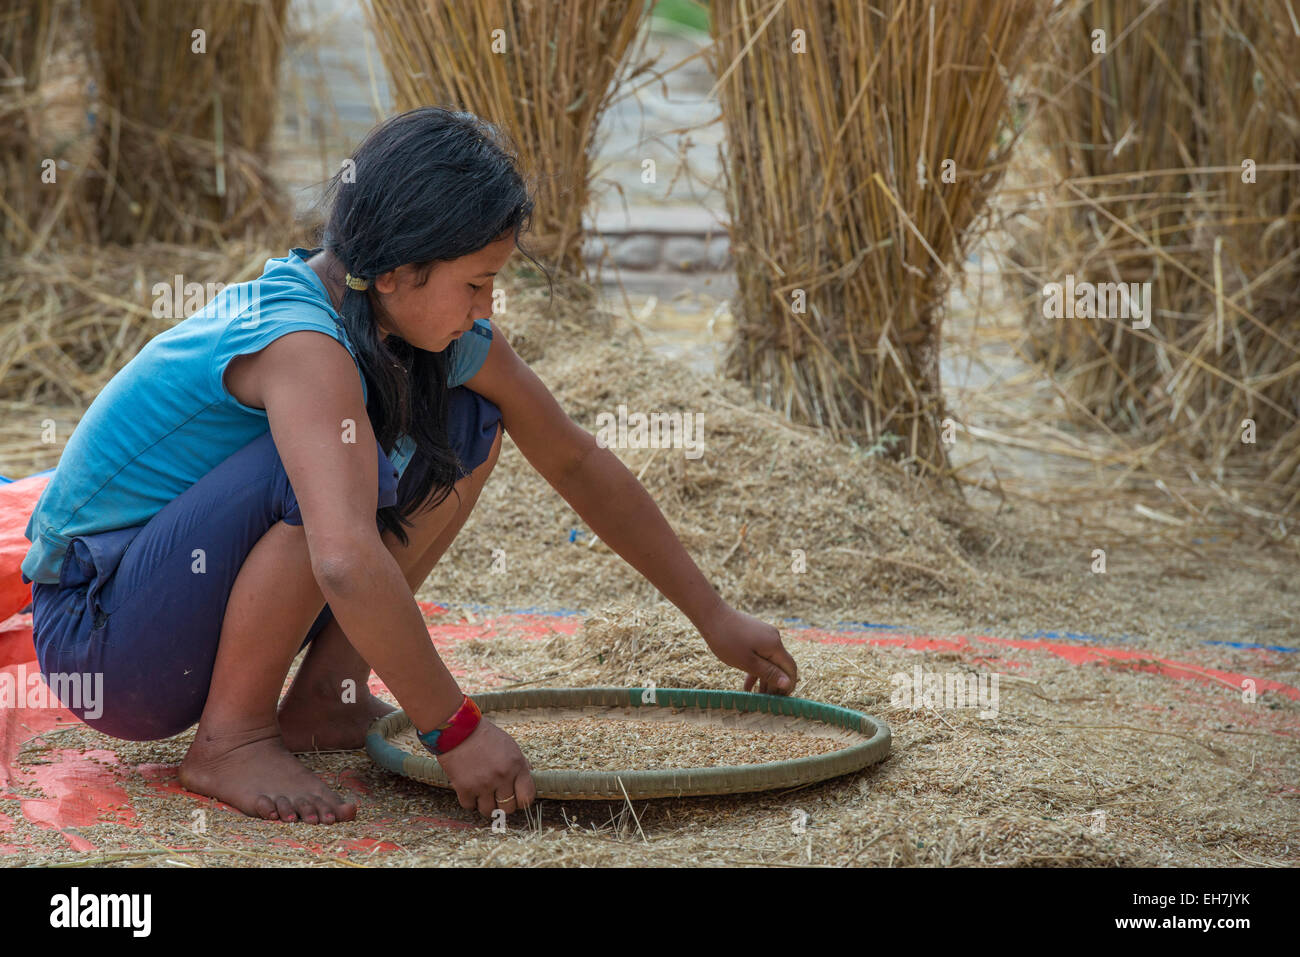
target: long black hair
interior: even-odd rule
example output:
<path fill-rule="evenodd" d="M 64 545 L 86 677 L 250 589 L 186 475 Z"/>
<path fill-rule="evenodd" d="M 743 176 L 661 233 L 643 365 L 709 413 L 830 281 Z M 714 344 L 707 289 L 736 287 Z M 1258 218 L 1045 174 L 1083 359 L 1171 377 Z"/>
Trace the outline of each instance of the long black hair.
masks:
<path fill-rule="evenodd" d="M 323 198 L 330 208 L 321 243 L 353 276 L 369 280 L 404 265 L 415 265 L 418 283 L 426 283 L 434 264 L 469 255 L 512 233 L 516 241 L 530 223 L 534 203 L 517 166 L 517 155 L 502 130 L 470 113 L 425 106 L 392 117 L 375 127 L 327 185 Z M 374 287 L 362 292 L 346 286 L 339 312 L 367 385 L 367 413 L 380 446 L 388 452 L 405 432 L 417 447 L 403 475 L 396 507 L 379 508 L 376 521 L 407 545 L 407 517 L 429 498 L 429 508 L 443 502 L 460 476 L 458 459 L 449 444 L 447 426 L 449 348 L 437 353 L 417 348 L 395 335 L 384 341 L 374 321 Z M 551 279 L 545 267 L 522 249 L 523 254 Z"/>

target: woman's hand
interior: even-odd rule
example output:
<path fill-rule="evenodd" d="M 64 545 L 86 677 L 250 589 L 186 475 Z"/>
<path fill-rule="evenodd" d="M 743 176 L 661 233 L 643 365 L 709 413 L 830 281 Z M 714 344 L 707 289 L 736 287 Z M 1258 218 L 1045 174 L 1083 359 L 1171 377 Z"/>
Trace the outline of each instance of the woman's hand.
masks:
<path fill-rule="evenodd" d="M 461 806 L 467 809 L 477 809 L 485 817 L 490 818 L 494 810 L 499 808 L 508 814 L 531 805 L 536 797 L 530 766 L 512 737 L 485 718 L 481 718 L 471 735 L 450 751 L 436 757 L 454 787 Z"/>
<path fill-rule="evenodd" d="M 759 693 L 787 695 L 792 692 L 798 679 L 796 663 L 783 646 L 777 628 L 749 615 L 728 607 L 701 632 L 707 644 L 717 658 L 727 664 L 746 672 L 745 691 L 750 691 L 757 681 Z"/>

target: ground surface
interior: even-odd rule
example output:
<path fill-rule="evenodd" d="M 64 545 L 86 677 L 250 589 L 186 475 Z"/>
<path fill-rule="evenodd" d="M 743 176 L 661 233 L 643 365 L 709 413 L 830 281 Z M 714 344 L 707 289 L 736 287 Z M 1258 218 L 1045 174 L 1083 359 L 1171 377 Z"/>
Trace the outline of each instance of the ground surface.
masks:
<path fill-rule="evenodd" d="M 894 730 L 892 755 L 862 773 L 785 793 L 627 803 L 541 802 L 531 822 L 518 817 L 500 834 L 446 793 L 378 769 L 362 751 L 308 756 L 308 765 L 362 801 L 358 821 L 329 828 L 259 822 L 179 789 L 175 774 L 189 735 L 151 744 L 111 740 L 48 711 L 7 713 L 5 781 L 0 794 L 0 851 L 6 864 L 117 862 L 123 866 L 639 863 L 1239 865 L 1295 863 L 1300 842 L 1300 706 L 1294 546 L 1242 527 L 1198 538 L 1142 518 L 1118 492 L 1064 504 L 974 497 L 964 506 L 885 467 L 781 424 L 730 385 L 639 350 L 619 334 L 590 349 L 551 348 L 527 330 L 519 338 L 541 351 L 531 362 L 580 423 L 614 398 L 644 409 L 671 404 L 657 390 L 705 411 L 709 446 L 697 463 L 676 450 L 619 450 L 729 602 L 779 626 L 800 667 L 799 695 L 877 714 Z M 461 536 L 420 592 L 433 639 L 468 691 L 516 685 L 740 687 L 742 676 L 714 660 L 686 619 L 591 533 L 506 440 L 499 464 Z M 913 710 L 892 701 L 895 678 L 919 667 L 927 674 L 999 674 L 998 714 L 983 719 L 972 709 Z M 1094 547 L 1107 550 L 1107 572 L 1092 571 Z M 806 551 L 807 571 L 791 571 L 793 548 Z M 497 548 L 505 554 L 506 574 L 491 571 Z M 804 833 L 790 827 L 801 811 L 810 815 Z"/>

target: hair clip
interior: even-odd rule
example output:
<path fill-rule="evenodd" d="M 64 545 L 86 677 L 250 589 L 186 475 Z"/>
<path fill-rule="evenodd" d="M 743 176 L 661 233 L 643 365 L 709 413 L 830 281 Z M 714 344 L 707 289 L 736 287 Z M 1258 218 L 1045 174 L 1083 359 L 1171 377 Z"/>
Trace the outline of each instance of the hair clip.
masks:
<path fill-rule="evenodd" d="M 364 291 L 370 287 L 370 280 L 354 277 L 351 273 L 347 273 L 345 280 L 345 284 L 350 288 L 359 291 Z"/>

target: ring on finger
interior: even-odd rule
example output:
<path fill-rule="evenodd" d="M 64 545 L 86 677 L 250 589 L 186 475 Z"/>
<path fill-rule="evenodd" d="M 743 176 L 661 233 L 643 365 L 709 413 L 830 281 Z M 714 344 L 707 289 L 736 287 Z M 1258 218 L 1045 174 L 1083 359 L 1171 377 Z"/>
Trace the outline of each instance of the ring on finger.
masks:
<path fill-rule="evenodd" d="M 498 804 L 515 799 L 516 795 L 513 793 L 505 798 L 495 797 Z"/>

